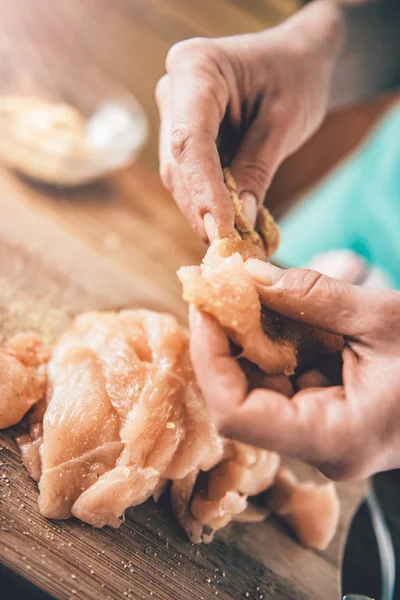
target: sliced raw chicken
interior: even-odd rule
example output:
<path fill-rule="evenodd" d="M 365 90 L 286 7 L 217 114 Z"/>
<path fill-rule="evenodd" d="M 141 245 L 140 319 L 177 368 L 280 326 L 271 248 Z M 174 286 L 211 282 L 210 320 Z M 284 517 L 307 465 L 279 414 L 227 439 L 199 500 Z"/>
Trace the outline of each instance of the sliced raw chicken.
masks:
<path fill-rule="evenodd" d="M 46 517 L 60 519 L 73 515 L 97 527 L 108 525 L 118 528 L 127 508 L 141 503 L 151 497 L 157 500 L 171 481 L 171 500 L 175 516 L 193 542 L 211 542 L 215 532 L 231 521 L 259 522 L 268 516 L 270 508 L 289 522 L 303 543 L 321 548 L 328 544 L 336 528 L 339 508 L 333 483 L 319 488 L 313 483 L 298 484 L 290 472 L 280 468 L 280 457 L 275 453 L 220 438 L 211 422 L 190 361 L 187 333 L 172 316 L 142 310 L 95 313 L 81 314 L 55 346 L 46 370 L 48 354 L 38 337 L 18 336 L 0 350 L 0 428 L 16 423 L 34 405 L 26 419 L 31 431 L 18 438 L 23 460 L 32 478 L 39 482 L 39 511 Z M 282 317 L 261 305 L 256 288 L 243 263 L 249 258 L 263 260 L 275 251 L 279 243 L 279 230 L 267 209 L 260 211 L 254 230 L 244 216 L 242 204 L 229 171 L 224 171 L 235 214 L 235 231 L 230 238 L 214 242 L 210 247 L 201 267 L 186 267 L 179 271 L 186 300 L 215 317 L 242 350 L 242 367 L 248 372 L 250 385 L 265 376 L 271 389 L 281 389 L 279 376 L 292 374 L 295 368 L 312 360 L 316 355 L 333 352 L 342 347 L 342 339 Z M 270 507 L 253 504 L 253 498 L 271 487 Z M 290 396 L 293 392 L 291 383 L 287 380 Z"/>
<path fill-rule="evenodd" d="M 195 379 L 189 354 L 187 333 L 172 316 L 139 310 L 116 313 L 88 313 L 77 317 L 71 329 L 63 335 L 55 346 L 48 365 L 46 395 L 42 384 L 39 401 L 26 418 L 31 430 L 18 439 L 23 459 L 32 478 L 40 482 L 39 510 L 45 517 L 61 519 L 73 515 L 97 527 L 108 525 L 118 527 L 126 509 L 141 503 L 152 496 L 157 500 L 171 481 L 171 502 L 176 517 L 193 542 L 211 542 L 215 532 L 231 521 L 254 522 L 266 518 L 268 509 L 251 504 L 250 500 L 274 484 L 280 463 L 278 454 L 221 438 L 216 432 Z M 325 531 L 327 518 L 315 508 L 314 496 L 305 484 L 304 503 L 299 503 L 306 533 Z M 285 471 L 281 471 L 273 493 L 271 508 L 291 520 L 298 529 L 297 506 L 279 501 Z M 42 358 L 28 359 L 22 353 L 19 360 L 24 367 L 35 368 Z M 306 537 L 301 528 L 299 535 L 304 543 L 321 544 L 320 538 Z"/>
<path fill-rule="evenodd" d="M 333 481 L 319 486 L 314 482 L 298 483 L 294 473 L 287 468 L 281 468 L 277 476 L 273 486 L 267 494 L 268 498 L 268 508 L 287 522 L 302 543 L 306 546 L 324 550 L 328 546 L 336 531 L 339 518 L 340 508 L 338 496 Z"/>
<path fill-rule="evenodd" d="M 39 410 L 36 419 L 32 416 L 30 434 L 20 437 L 19 442 L 30 473 L 36 480 L 41 467 L 39 507 L 43 515 L 52 518 L 66 518 L 72 514 L 98 527 L 105 525 L 118 526 L 126 508 L 141 503 L 152 495 L 159 496 L 169 479 L 184 479 L 192 471 L 207 470 L 217 464 L 223 451 L 223 442 L 214 429 L 197 385 L 189 358 L 187 333 L 171 316 L 142 311 L 124 311 L 120 313 L 89 313 L 76 318 L 73 327 L 57 342 L 48 366 L 48 391 L 42 429 Z"/>
<path fill-rule="evenodd" d="M 0 429 L 6 428 L 18 423 L 29 409 L 44 397 L 46 383 L 46 363 L 49 357 L 49 351 L 44 345 L 39 337 L 34 334 L 27 333 L 14 336 L 0 350 Z"/>
<path fill-rule="evenodd" d="M 156 492 L 161 480 L 183 478 L 194 469 L 207 468 L 218 461 L 222 450 L 222 443 L 210 421 L 195 380 L 187 349 L 188 343 L 187 334 L 172 317 L 144 311 L 122 312 L 119 317 L 123 332 L 134 331 L 137 327 L 141 328 L 142 358 L 128 357 L 129 367 L 137 372 L 127 372 L 128 365 L 115 365 L 115 348 L 107 346 L 107 357 L 103 355 L 103 348 L 97 350 L 102 361 L 107 360 L 108 369 L 104 370 L 111 402 L 120 407 L 120 416 L 122 420 L 121 437 L 124 447 L 113 469 L 104 475 L 79 498 L 72 510 L 74 515 L 97 526 L 108 524 L 115 526 L 126 508 L 141 503 Z M 138 333 L 130 341 L 132 347 L 139 341 Z M 120 387 L 122 379 L 126 378 L 125 385 Z M 120 403 L 122 398 L 125 403 L 125 408 Z"/>
<path fill-rule="evenodd" d="M 280 464 L 280 457 L 275 453 L 255 448 L 230 440 L 226 445 L 224 456 L 221 462 L 212 469 L 207 475 L 205 486 L 194 495 L 191 504 L 191 513 L 211 533 L 223 527 L 232 520 L 238 520 L 238 516 L 248 509 L 248 497 L 258 495 L 272 485 Z M 207 541 L 211 541 L 212 538 L 210 534 Z"/>
<path fill-rule="evenodd" d="M 39 481 L 42 472 L 41 455 L 41 449 L 43 442 L 43 427 L 41 423 L 36 423 L 31 425 L 29 433 L 19 436 L 16 440 L 21 451 L 21 457 L 30 477 L 36 481 Z"/>
<path fill-rule="evenodd" d="M 185 530 L 190 540 L 194 543 L 200 543 L 207 540 L 211 530 L 205 530 L 202 523 L 192 514 L 190 505 L 193 492 L 199 473 L 198 469 L 194 469 L 183 478 L 171 482 L 171 501 L 174 514 L 180 524 Z"/>
<path fill-rule="evenodd" d="M 238 442 L 225 440 L 224 445 L 224 452 L 219 463 L 206 473 L 193 473 L 184 479 L 172 482 L 171 491 L 172 504 L 175 514 L 182 525 L 188 532 L 191 540 L 196 543 L 202 541 L 208 543 L 212 541 L 215 531 L 225 526 L 231 521 L 258 522 L 266 517 L 268 513 L 264 508 L 253 507 L 248 501 L 248 497 L 257 495 L 271 486 L 280 465 L 279 456 L 275 453 L 251 447 Z"/>
<path fill-rule="evenodd" d="M 172 504 L 177 518 L 193 541 L 210 541 L 214 532 L 248 507 L 247 496 L 257 494 L 271 485 L 279 464 L 279 457 L 275 454 L 222 439 L 215 430 L 196 382 L 189 355 L 187 333 L 171 316 L 142 311 L 124 311 L 120 313 L 90 313 L 79 316 L 55 346 L 48 367 L 48 384 L 46 397 L 29 416 L 30 432 L 18 438 L 24 462 L 31 476 L 40 483 L 39 509 L 48 518 L 66 518 L 73 515 L 97 527 L 108 525 L 118 527 L 127 508 L 141 503 L 151 496 L 158 498 L 170 480 Z M 243 519 L 260 519 L 261 513 L 250 515 L 251 509 Z"/>
<path fill-rule="evenodd" d="M 340 350 L 343 346 L 343 338 L 281 316 L 261 305 L 256 287 L 243 262 L 249 258 L 262 258 L 259 248 L 250 242 L 233 237 L 213 242 L 207 252 L 201 267 L 183 267 L 177 272 L 183 286 L 183 298 L 201 310 L 211 314 L 223 327 L 233 341 L 243 349 L 242 355 L 268 374 L 277 374 L 292 375 L 297 365 L 305 366 L 318 356 Z"/>

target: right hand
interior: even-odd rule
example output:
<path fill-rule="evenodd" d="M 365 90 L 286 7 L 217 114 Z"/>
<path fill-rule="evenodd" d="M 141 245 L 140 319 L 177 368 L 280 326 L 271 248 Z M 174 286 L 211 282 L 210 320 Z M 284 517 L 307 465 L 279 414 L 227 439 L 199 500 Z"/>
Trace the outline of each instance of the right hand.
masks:
<path fill-rule="evenodd" d="M 157 83 L 156 96 L 161 118 L 160 149 L 160 168 L 163 181 L 194 228 L 204 240 L 229 235 L 233 228 L 233 210 L 220 165 L 230 165 L 248 219 L 254 226 L 257 210 L 262 203 L 273 176 L 283 160 L 301 146 L 320 124 L 326 112 L 331 81 L 342 38 L 341 12 L 331 0 L 319 0 L 312 3 L 282 25 L 260 33 L 213 39 L 197 38 L 181 42 L 171 48 L 166 61 L 167 74 Z"/>
<path fill-rule="evenodd" d="M 212 317 L 191 308 L 191 355 L 197 378 L 212 418 L 220 434 L 249 444 L 278 452 L 314 465 L 330 478 L 340 480 L 362 478 L 377 472 L 400 467 L 400 292 L 362 288 L 333 279 L 310 270 L 296 269 L 282 270 L 266 262 L 250 259 L 245 263 L 256 284 L 262 303 L 279 314 L 345 336 L 345 346 L 342 353 L 343 365 L 336 374 L 337 365 L 324 364 L 329 369 L 323 375 L 320 360 L 305 374 L 294 381 L 294 391 L 285 377 L 263 377 L 259 372 L 256 386 L 251 385 L 237 359 L 232 356 L 227 335 Z"/>

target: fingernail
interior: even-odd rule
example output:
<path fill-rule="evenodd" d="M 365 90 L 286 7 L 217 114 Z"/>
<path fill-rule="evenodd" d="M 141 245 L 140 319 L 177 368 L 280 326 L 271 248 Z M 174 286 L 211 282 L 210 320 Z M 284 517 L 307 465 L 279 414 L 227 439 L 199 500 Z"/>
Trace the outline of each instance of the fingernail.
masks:
<path fill-rule="evenodd" d="M 242 203 L 242 211 L 244 215 L 249 222 L 252 227 L 254 227 L 256 222 L 257 212 L 257 200 L 255 196 L 250 192 L 245 191 L 240 194 L 240 199 Z"/>
<path fill-rule="evenodd" d="M 245 263 L 245 267 L 246 269 L 253 279 L 263 285 L 272 285 L 276 283 L 282 276 L 284 270 L 268 262 L 261 261 L 257 259 L 248 259 Z"/>
<path fill-rule="evenodd" d="M 205 230 L 210 243 L 214 241 L 215 240 L 219 239 L 219 233 L 217 224 L 213 216 L 210 212 L 206 212 L 208 213 L 205 213 L 203 218 Z"/>

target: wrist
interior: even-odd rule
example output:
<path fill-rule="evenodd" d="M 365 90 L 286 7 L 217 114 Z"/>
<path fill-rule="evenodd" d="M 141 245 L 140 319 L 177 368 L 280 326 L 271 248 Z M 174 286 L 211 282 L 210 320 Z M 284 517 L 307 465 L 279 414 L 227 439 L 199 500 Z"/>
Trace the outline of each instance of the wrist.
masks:
<path fill-rule="evenodd" d="M 315 0 L 309 4 L 278 27 L 290 45 L 303 60 L 328 59 L 334 64 L 342 49 L 345 37 L 345 20 L 343 10 L 338 2 L 332 0 Z"/>

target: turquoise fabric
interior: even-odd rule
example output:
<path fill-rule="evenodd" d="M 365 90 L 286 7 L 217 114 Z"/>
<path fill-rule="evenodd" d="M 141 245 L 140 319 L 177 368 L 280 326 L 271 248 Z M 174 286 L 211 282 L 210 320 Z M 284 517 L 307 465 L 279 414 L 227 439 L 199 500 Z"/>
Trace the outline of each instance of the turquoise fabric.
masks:
<path fill-rule="evenodd" d="M 361 149 L 344 162 L 281 221 L 282 242 L 281 247 L 275 257 L 283 266 L 304 266 L 316 255 L 322 252 L 338 249 L 347 249 L 352 250 L 363 256 L 370 265 L 381 269 L 389 278 L 396 289 L 400 289 L 400 106 L 387 114 Z"/>

